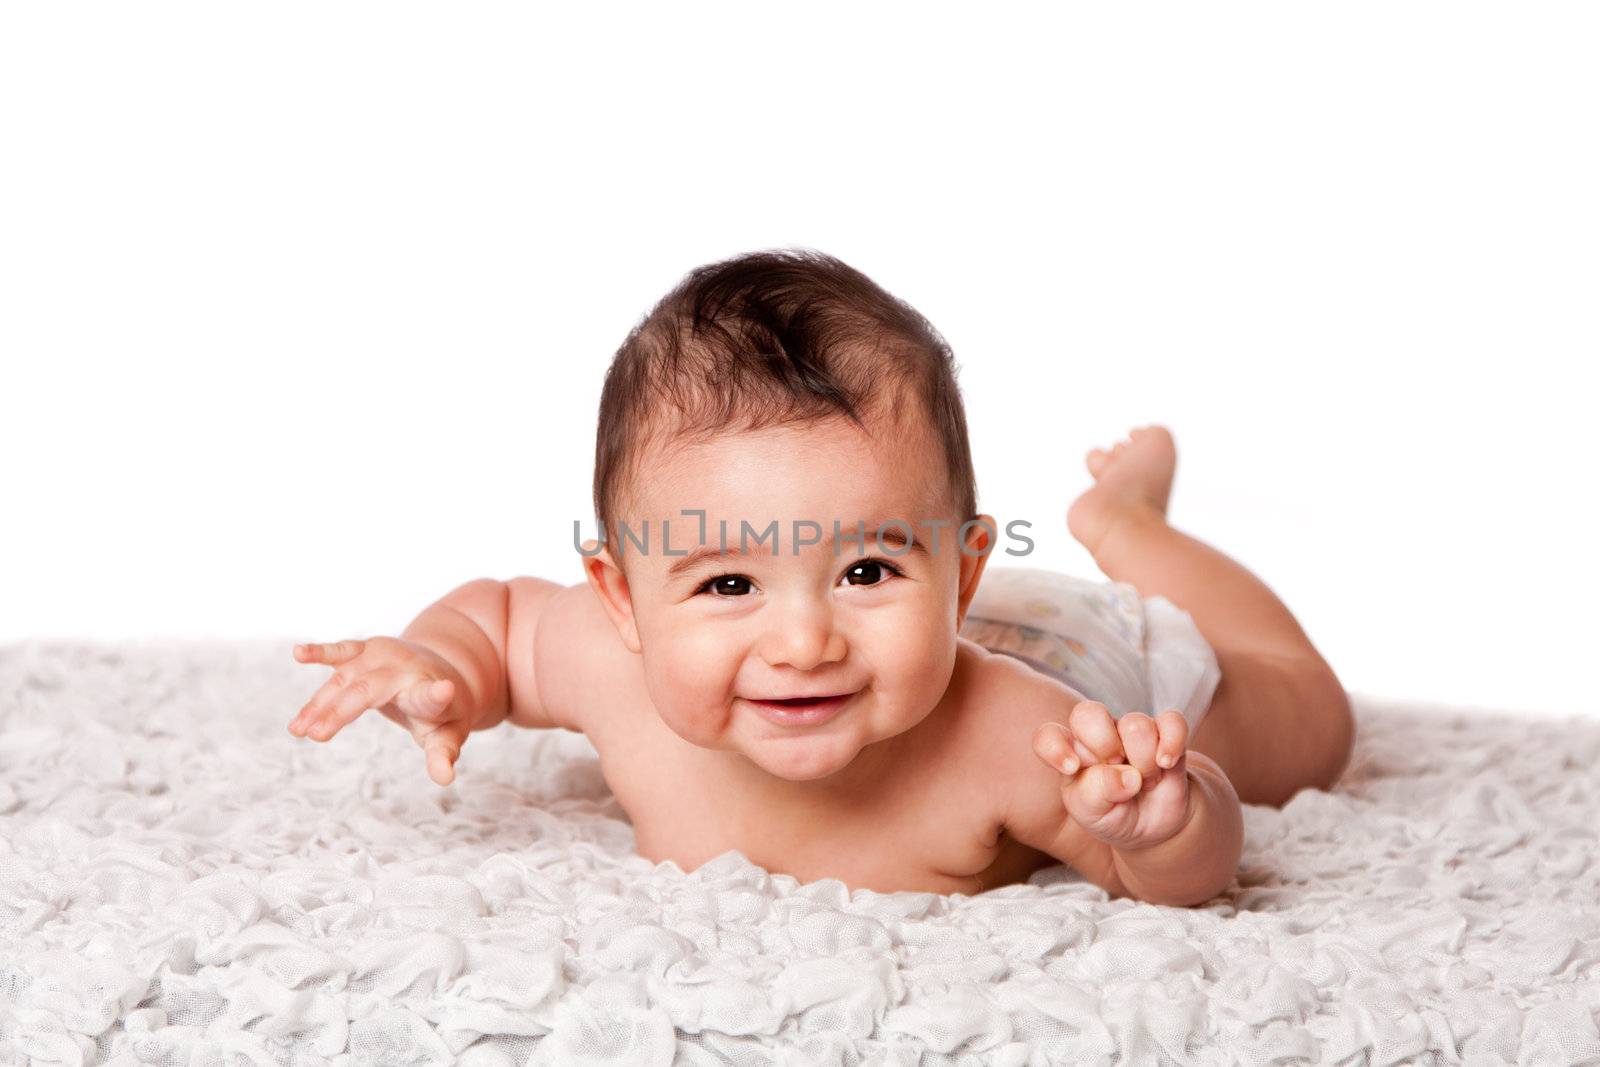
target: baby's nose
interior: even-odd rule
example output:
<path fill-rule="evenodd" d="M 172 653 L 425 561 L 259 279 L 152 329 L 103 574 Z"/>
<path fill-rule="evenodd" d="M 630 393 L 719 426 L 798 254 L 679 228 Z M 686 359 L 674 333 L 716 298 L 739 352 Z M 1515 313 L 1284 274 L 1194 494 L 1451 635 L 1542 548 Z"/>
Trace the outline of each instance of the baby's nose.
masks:
<path fill-rule="evenodd" d="M 843 658 L 847 647 L 843 636 L 835 626 L 831 609 L 809 608 L 778 613 L 764 638 L 762 657 L 772 666 L 784 665 L 800 670 L 810 670 L 823 663 L 833 662 Z"/>

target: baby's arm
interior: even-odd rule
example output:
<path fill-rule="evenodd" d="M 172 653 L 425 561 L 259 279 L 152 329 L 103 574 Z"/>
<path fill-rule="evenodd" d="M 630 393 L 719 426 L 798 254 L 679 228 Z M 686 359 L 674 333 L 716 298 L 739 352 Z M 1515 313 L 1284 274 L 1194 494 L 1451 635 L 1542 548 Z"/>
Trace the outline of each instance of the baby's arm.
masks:
<path fill-rule="evenodd" d="M 574 730 L 584 695 L 604 689 L 603 678 L 616 675 L 615 650 L 627 651 L 587 586 L 567 587 L 539 579 L 519 578 L 506 583 L 486 578 L 464 583 L 424 610 L 398 638 L 384 637 L 294 646 L 295 660 L 336 668 L 289 724 L 289 733 L 325 742 L 372 707 L 409 730 L 426 754 L 430 777 L 443 786 L 454 780 L 453 767 L 469 734 L 509 719 L 525 727 L 559 727 Z"/>
<path fill-rule="evenodd" d="M 457 665 L 478 697 L 471 730 L 488 729 L 507 719 L 519 727 L 578 729 L 572 724 L 569 671 L 581 668 L 582 657 L 577 646 L 585 637 L 578 598 L 592 596 L 586 585 L 567 587 L 541 578 L 519 577 L 504 582 L 486 578 L 466 583 L 429 608 L 408 627 L 403 636 L 432 647 Z"/>

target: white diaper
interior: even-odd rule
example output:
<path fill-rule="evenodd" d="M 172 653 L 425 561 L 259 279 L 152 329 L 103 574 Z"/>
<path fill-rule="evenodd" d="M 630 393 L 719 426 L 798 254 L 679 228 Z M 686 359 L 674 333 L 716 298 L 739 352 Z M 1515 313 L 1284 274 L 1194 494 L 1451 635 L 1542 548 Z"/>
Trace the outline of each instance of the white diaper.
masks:
<path fill-rule="evenodd" d="M 1123 582 L 1095 581 L 1038 568 L 998 567 L 987 567 L 960 633 L 985 648 L 1015 657 L 1058 680 L 1083 698 L 1102 702 L 1115 718 L 1135 709 L 1154 716 L 1171 708 L 1184 713 L 1192 737 L 1209 707 L 1221 674 L 1214 652 L 1188 613 L 1161 596 L 1141 598 L 1133 585 Z"/>

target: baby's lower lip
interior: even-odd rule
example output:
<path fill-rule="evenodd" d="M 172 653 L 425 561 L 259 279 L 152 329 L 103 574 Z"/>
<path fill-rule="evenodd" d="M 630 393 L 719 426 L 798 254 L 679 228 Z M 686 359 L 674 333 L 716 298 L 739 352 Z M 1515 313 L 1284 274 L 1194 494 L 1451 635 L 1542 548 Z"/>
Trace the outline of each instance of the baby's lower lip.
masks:
<path fill-rule="evenodd" d="M 765 718 L 780 725 L 815 725 L 830 719 L 847 705 L 855 694 L 851 693 L 831 697 L 823 700 L 787 703 L 759 700 L 749 701 Z"/>

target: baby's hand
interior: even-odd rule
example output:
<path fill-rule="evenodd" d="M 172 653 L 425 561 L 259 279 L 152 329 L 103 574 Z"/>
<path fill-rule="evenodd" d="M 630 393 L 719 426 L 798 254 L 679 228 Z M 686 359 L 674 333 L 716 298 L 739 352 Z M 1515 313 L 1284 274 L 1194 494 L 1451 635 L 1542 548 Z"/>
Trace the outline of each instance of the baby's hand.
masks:
<path fill-rule="evenodd" d="M 1155 718 L 1135 711 L 1115 719 L 1101 702 L 1080 700 L 1069 713 L 1067 726 L 1052 721 L 1041 724 L 1032 741 L 1037 756 L 1062 773 L 1062 799 L 1069 814 L 1091 835 L 1118 850 L 1144 848 L 1166 841 L 1184 827 L 1188 817 L 1189 791 L 1186 757 L 1188 722 L 1180 712 L 1169 709 Z"/>
<path fill-rule="evenodd" d="M 454 778 L 453 765 L 472 727 L 472 712 L 466 705 L 469 690 L 459 672 L 434 651 L 420 644 L 393 637 L 376 637 L 366 640 L 349 640 L 328 644 L 296 645 L 293 653 L 298 662 L 323 663 L 337 668 L 289 724 L 290 733 L 325 741 L 373 706 L 388 718 L 407 728 L 426 754 L 428 774 L 440 785 L 448 785 Z"/>

